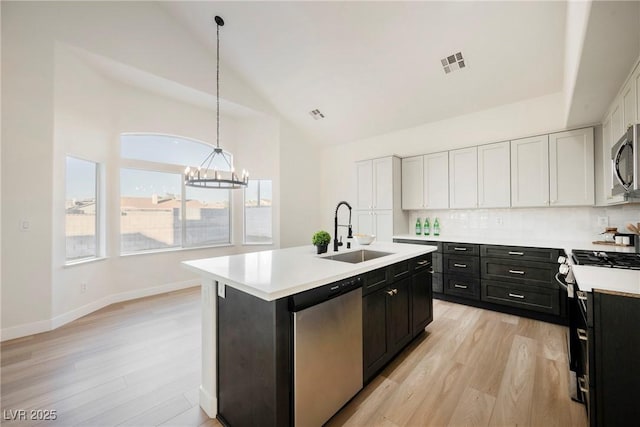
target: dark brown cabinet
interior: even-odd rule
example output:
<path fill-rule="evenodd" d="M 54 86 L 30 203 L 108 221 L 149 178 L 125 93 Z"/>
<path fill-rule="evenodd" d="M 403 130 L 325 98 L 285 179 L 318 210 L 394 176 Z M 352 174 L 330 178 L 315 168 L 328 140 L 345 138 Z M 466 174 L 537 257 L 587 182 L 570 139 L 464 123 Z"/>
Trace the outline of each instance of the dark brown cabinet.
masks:
<path fill-rule="evenodd" d="M 423 331 L 426 326 L 433 320 L 433 296 L 431 280 L 431 273 L 428 271 L 421 271 L 413 276 L 411 280 L 412 312 L 412 326 L 413 336 L 416 336 Z"/>
<path fill-rule="evenodd" d="M 450 243 L 448 242 L 443 245 L 444 254 L 443 258 L 444 276 L 443 291 L 445 295 L 464 298 L 474 300 L 480 300 L 480 270 L 479 245 L 463 243 Z"/>
<path fill-rule="evenodd" d="M 364 382 L 368 381 L 433 320 L 433 307 L 430 269 L 431 265 L 431 254 L 409 260 L 409 273 L 405 273 L 404 263 L 395 264 L 389 267 L 371 272 L 366 275 L 363 291 L 363 368 Z M 381 280 L 383 271 L 386 272 L 386 280 Z"/>
<path fill-rule="evenodd" d="M 585 369 L 579 376 L 579 387 L 583 390 L 589 416 L 590 427 L 609 426 L 626 426 L 637 425 L 640 415 L 640 405 L 638 405 L 638 392 L 640 388 L 640 333 L 636 330 L 640 322 L 640 296 L 633 294 L 610 293 L 594 291 L 588 293 L 587 312 L 588 332 L 582 341 L 587 348 L 584 365 Z"/>

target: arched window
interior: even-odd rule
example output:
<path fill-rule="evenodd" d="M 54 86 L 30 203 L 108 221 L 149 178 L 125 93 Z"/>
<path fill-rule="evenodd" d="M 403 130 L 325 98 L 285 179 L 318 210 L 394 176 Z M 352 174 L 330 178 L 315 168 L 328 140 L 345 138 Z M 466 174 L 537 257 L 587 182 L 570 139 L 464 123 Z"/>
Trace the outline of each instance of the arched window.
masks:
<path fill-rule="evenodd" d="M 182 174 L 186 166 L 198 165 L 213 149 L 211 145 L 191 139 L 168 135 L 144 134 L 124 134 L 120 138 L 122 167 L 120 173 L 120 223 L 121 253 L 125 254 L 173 248 L 223 245 L 231 243 L 230 221 L 231 215 L 230 191 L 184 187 Z M 217 167 L 224 171 L 225 164 Z"/>

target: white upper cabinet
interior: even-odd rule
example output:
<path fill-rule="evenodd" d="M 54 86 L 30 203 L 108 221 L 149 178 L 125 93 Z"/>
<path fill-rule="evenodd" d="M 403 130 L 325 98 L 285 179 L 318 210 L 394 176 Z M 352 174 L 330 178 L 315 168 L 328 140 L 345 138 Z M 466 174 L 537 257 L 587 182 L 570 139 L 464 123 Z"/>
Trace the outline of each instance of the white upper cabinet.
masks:
<path fill-rule="evenodd" d="M 373 180 L 373 209 L 392 209 L 393 207 L 393 157 L 386 157 L 372 160 Z"/>
<path fill-rule="evenodd" d="M 392 157 L 356 162 L 357 188 L 357 192 L 356 209 L 391 209 L 393 206 L 393 172 Z"/>
<path fill-rule="evenodd" d="M 479 146 L 478 147 L 478 206 L 482 208 L 499 208 L 510 207 L 511 186 L 510 165 L 510 145 L 509 141 Z"/>
<path fill-rule="evenodd" d="M 637 105 L 636 98 L 636 92 L 635 88 L 636 82 L 635 76 L 633 76 L 628 82 L 623 89 L 622 94 L 622 117 L 623 132 L 631 125 L 636 122 L 636 109 Z"/>
<path fill-rule="evenodd" d="M 464 149 L 449 151 L 449 192 L 450 208 L 476 208 L 478 203 L 477 194 L 477 146 Z"/>
<path fill-rule="evenodd" d="M 424 156 L 424 172 L 423 176 L 424 180 L 423 186 L 424 190 L 424 207 L 427 209 L 445 209 L 449 208 L 449 152 L 442 152 L 440 153 L 429 154 Z"/>
<path fill-rule="evenodd" d="M 372 209 L 373 205 L 373 167 L 371 159 L 364 161 L 356 162 L 356 166 L 357 196 L 355 209 Z"/>
<path fill-rule="evenodd" d="M 621 138 L 624 133 L 625 129 L 623 122 L 623 107 L 621 98 L 617 98 L 615 103 L 612 109 L 611 118 L 611 123 L 613 139 L 613 144 L 617 143 L 617 140 Z"/>
<path fill-rule="evenodd" d="M 605 204 L 616 204 L 624 202 L 624 198 L 621 194 L 613 196 L 612 193 L 613 181 L 611 157 L 611 151 L 613 146 L 616 142 L 613 137 L 612 128 L 612 118 L 611 114 L 608 114 L 605 119 L 602 126 L 603 137 L 602 138 L 602 152 L 603 166 L 602 171 L 604 198 Z"/>
<path fill-rule="evenodd" d="M 419 209 L 424 209 L 424 156 L 402 158 L 402 209 L 406 210 Z"/>
<path fill-rule="evenodd" d="M 406 210 L 431 209 L 446 209 L 449 207 L 448 162 L 448 152 L 442 152 L 421 156 L 411 157 L 402 159 L 402 209 Z"/>
<path fill-rule="evenodd" d="M 393 232 L 405 233 L 407 229 L 407 216 L 401 209 L 401 168 L 401 159 L 394 156 L 356 162 L 356 203 L 352 217 L 355 233 L 370 234 L 376 235 L 376 241 L 392 241 Z"/>
<path fill-rule="evenodd" d="M 593 128 L 581 129 L 551 134 L 549 136 L 549 202 L 551 206 L 580 206 L 591 205 L 595 204 L 594 179 L 594 143 Z"/>
<path fill-rule="evenodd" d="M 527 207 L 548 206 L 549 202 L 549 139 L 548 134 L 534 137 L 520 139 L 511 141 L 511 207 Z"/>

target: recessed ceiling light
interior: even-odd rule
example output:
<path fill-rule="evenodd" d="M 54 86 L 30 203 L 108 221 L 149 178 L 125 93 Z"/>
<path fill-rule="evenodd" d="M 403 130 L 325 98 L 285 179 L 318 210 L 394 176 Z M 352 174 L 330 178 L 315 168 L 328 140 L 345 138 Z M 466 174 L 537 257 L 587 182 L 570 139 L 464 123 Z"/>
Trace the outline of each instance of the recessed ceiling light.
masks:
<path fill-rule="evenodd" d="M 452 72 L 466 67 L 465 61 L 461 52 L 457 52 L 448 56 L 445 58 L 441 59 L 441 63 L 443 67 L 445 74 L 448 74 Z"/>

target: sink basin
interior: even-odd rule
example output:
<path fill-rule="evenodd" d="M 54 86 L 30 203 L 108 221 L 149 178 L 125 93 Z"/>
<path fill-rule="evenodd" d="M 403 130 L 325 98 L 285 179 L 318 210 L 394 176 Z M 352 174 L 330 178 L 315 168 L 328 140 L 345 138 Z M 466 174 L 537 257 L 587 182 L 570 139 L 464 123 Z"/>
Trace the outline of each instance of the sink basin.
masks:
<path fill-rule="evenodd" d="M 376 251 L 368 250 L 357 250 L 359 251 L 349 252 L 334 255 L 323 257 L 323 259 L 327 259 L 345 262 L 352 263 L 358 263 L 378 258 L 389 255 L 392 255 L 392 253 Z"/>

